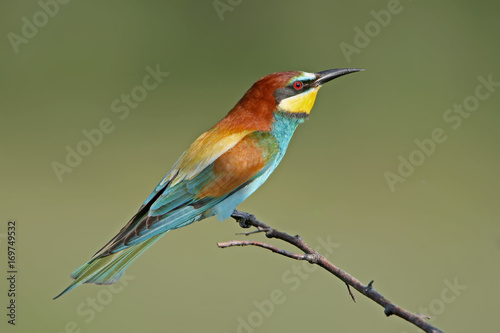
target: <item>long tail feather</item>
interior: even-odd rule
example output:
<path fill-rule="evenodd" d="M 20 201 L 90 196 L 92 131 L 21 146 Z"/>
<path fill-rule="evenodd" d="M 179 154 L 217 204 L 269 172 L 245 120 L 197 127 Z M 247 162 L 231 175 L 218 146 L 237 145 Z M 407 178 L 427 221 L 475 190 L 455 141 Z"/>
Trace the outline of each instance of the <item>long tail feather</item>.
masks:
<path fill-rule="evenodd" d="M 151 238 L 141 243 L 132 246 L 124 250 L 108 256 L 95 258 L 80 267 L 71 274 L 71 278 L 76 279 L 68 287 L 53 299 L 55 300 L 67 292 L 84 283 L 103 284 L 112 284 L 118 281 L 126 269 L 130 266 L 133 261 L 152 245 L 166 233 L 162 233 Z"/>

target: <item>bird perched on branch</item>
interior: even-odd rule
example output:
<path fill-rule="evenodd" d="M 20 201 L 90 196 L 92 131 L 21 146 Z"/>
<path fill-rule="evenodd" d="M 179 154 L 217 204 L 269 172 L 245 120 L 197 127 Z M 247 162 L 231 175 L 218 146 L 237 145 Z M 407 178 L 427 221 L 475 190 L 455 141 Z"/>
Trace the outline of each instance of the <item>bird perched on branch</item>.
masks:
<path fill-rule="evenodd" d="M 324 84 L 339 77 L 362 69 L 333 69 L 314 73 L 293 71 L 270 74 L 257 81 L 245 94 L 228 114 L 213 127 L 197 138 L 183 154 L 131 219 L 117 234 L 85 264 L 73 272 L 70 276 L 75 280 L 55 299 L 72 289 L 84 283 L 103 284 L 114 284 L 134 260 L 169 231 L 215 215 L 220 221 L 229 218 L 236 207 L 264 183 L 280 162 L 288 146 L 290 140 L 297 126 L 307 119 L 312 108 L 319 88 Z"/>

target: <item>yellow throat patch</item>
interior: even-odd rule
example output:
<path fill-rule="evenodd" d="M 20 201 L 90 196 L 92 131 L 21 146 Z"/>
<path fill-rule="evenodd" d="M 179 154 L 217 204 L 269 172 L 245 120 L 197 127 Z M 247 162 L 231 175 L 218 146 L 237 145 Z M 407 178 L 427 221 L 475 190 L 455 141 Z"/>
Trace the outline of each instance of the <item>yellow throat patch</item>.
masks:
<path fill-rule="evenodd" d="M 306 93 L 304 93 L 287 98 L 281 101 L 278 106 L 279 110 L 292 113 L 304 113 L 309 114 L 314 104 L 317 93 L 320 87 L 317 87 L 310 90 Z"/>

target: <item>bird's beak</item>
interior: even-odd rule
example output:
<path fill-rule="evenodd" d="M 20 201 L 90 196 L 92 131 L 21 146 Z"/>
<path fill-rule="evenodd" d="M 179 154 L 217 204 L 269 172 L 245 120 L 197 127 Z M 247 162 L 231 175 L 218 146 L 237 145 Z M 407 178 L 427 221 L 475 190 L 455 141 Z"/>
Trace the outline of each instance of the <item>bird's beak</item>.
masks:
<path fill-rule="evenodd" d="M 335 69 L 327 70 L 315 73 L 315 74 L 317 78 L 314 82 L 316 86 L 320 86 L 334 79 L 344 75 L 360 71 L 364 71 L 364 69 L 347 68 L 343 68 L 341 69 Z"/>

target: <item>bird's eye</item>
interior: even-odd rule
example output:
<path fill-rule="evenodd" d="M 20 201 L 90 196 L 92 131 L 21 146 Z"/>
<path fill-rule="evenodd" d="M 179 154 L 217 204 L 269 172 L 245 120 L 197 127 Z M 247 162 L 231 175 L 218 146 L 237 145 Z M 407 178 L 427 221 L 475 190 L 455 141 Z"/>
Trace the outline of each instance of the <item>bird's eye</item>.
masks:
<path fill-rule="evenodd" d="M 300 81 L 296 81 L 293 85 L 296 90 L 300 90 L 303 86 L 303 83 Z"/>

